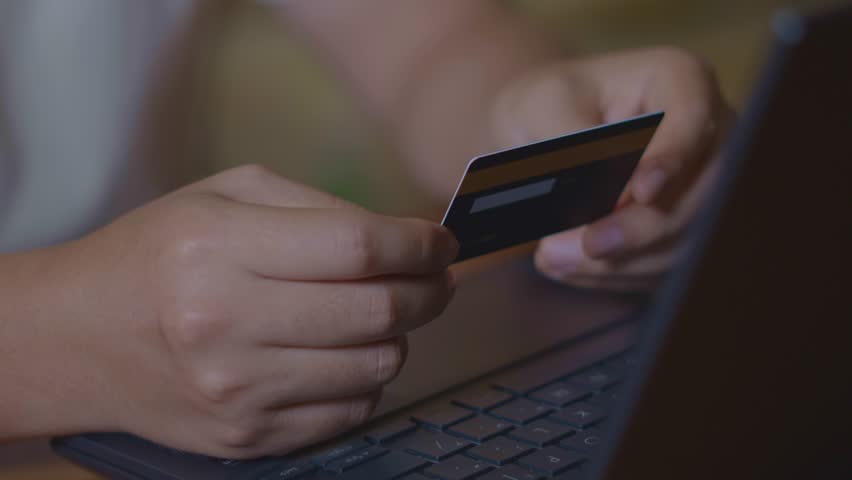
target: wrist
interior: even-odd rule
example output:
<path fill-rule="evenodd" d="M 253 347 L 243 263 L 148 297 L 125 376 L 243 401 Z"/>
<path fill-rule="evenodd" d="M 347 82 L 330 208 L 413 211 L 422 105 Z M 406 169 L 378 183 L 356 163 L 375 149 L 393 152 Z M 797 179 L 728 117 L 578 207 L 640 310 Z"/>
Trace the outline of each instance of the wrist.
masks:
<path fill-rule="evenodd" d="M 94 391 L 100 375 L 93 357 L 84 340 L 94 338 L 85 331 L 81 287 L 85 283 L 84 272 L 72 266 L 75 255 L 70 244 L 46 249 L 0 257 L 0 296 L 3 306 L 0 312 L 0 380 L 3 386 L 0 390 L 0 440 L 51 436 L 106 429 L 109 425 L 102 405 L 96 402 Z"/>

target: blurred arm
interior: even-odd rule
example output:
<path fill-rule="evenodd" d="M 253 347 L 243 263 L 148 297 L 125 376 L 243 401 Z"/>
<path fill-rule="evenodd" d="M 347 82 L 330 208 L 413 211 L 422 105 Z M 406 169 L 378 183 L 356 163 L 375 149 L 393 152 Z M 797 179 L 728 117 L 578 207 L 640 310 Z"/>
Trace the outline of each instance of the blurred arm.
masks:
<path fill-rule="evenodd" d="M 451 195 L 468 159 L 497 147 L 491 123 L 493 102 L 498 90 L 518 74 L 557 56 L 556 47 L 522 18 L 492 0 L 363 0 L 356 2 L 342 0 L 273 2 L 276 6 L 325 54 L 359 97 L 363 98 L 369 111 L 389 130 L 421 181 L 435 194 L 445 199 Z"/>

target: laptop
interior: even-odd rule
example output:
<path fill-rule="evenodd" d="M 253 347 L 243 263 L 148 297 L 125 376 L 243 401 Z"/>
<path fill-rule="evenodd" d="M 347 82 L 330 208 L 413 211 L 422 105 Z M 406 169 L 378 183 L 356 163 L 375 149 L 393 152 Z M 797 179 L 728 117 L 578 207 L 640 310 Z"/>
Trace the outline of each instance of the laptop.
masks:
<path fill-rule="evenodd" d="M 748 107 L 726 148 L 719 181 L 687 237 L 683 258 L 653 297 L 575 291 L 547 282 L 534 273 L 529 258 L 501 258 L 464 271 L 454 303 L 442 317 L 412 335 L 410 360 L 400 378 L 391 385 L 374 421 L 343 436 L 285 457 L 238 461 L 206 457 L 170 449 L 124 433 L 100 433 L 54 439 L 56 452 L 107 477 L 136 480 L 339 479 L 347 480 L 428 479 L 530 480 L 539 479 L 852 479 L 852 266 L 848 252 L 852 239 L 852 5 L 809 18 L 786 12 L 776 17 L 774 49 Z"/>

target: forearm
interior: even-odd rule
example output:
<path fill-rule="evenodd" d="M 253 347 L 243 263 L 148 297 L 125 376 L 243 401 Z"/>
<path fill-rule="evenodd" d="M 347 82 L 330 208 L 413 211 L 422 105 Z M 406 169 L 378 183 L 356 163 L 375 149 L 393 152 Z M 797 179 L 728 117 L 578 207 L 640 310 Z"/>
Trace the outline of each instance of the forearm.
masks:
<path fill-rule="evenodd" d="M 519 17 L 493 1 L 479 0 L 460 2 L 456 0 L 421 1 L 371 0 L 359 3 L 306 1 L 285 2 L 282 8 L 311 41 L 327 53 L 331 62 L 347 80 L 372 113 L 397 141 L 405 158 L 411 161 L 418 176 L 440 198 L 450 195 L 467 161 L 473 156 L 498 147 L 491 123 L 491 112 L 497 92 L 519 73 L 556 56 L 558 52 L 554 44 Z"/>
<path fill-rule="evenodd" d="M 52 249 L 0 257 L 0 374 L 0 441 L 73 433 L 96 428 L 100 423 L 94 417 L 104 413 L 88 400 L 92 386 L 97 380 L 97 370 L 87 364 L 89 351 L 86 346 L 79 343 L 81 337 L 71 333 L 77 330 L 74 324 L 75 308 L 69 305 L 79 297 L 79 280 L 63 272 L 65 260 Z"/>

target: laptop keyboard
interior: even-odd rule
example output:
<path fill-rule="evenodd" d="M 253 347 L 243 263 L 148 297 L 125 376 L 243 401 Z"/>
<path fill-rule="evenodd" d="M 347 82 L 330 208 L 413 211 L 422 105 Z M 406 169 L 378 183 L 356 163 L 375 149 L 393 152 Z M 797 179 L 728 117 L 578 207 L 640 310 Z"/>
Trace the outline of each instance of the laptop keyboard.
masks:
<path fill-rule="evenodd" d="M 619 397 L 627 369 L 632 363 L 630 355 L 623 353 L 575 372 L 558 372 L 551 363 L 546 371 L 526 372 L 493 380 L 490 385 L 462 392 L 445 405 L 414 412 L 408 420 L 383 425 L 367 432 L 362 436 L 298 463 L 275 459 L 240 462 L 221 460 L 221 464 L 234 469 L 234 478 L 260 480 L 389 480 L 393 479 L 412 480 L 532 480 L 550 478 L 577 480 L 584 478 L 584 467 L 600 447 L 602 425 L 606 422 L 609 408 Z"/>

